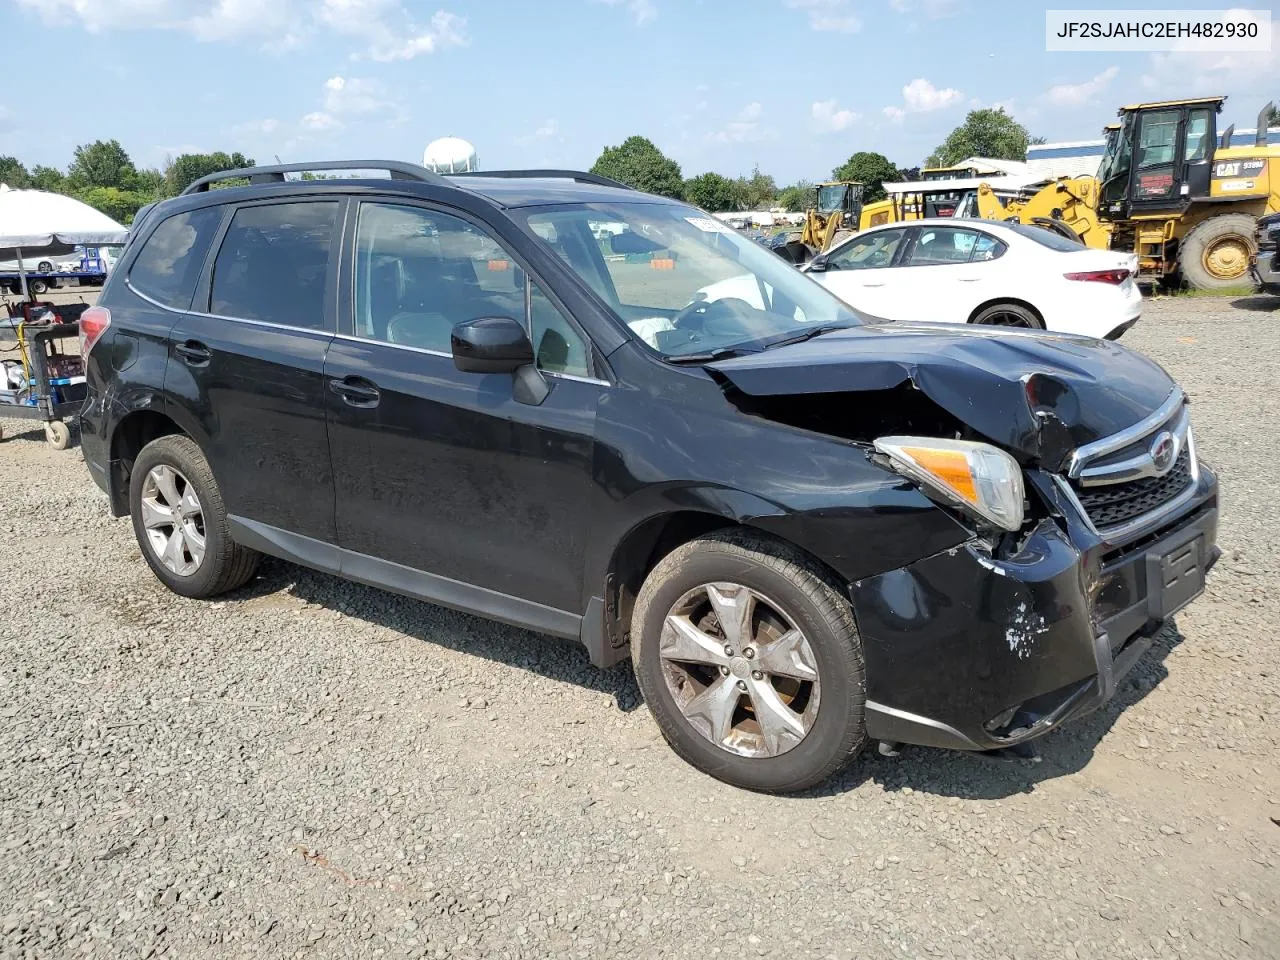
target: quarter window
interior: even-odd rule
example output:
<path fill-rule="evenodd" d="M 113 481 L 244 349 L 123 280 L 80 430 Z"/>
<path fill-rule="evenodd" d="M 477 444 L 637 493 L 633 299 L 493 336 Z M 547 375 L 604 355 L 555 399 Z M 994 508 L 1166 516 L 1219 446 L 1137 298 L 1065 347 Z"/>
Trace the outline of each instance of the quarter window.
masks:
<path fill-rule="evenodd" d="M 221 218 L 223 207 L 213 206 L 178 214 L 164 220 L 149 237 L 130 269 L 129 282 L 141 293 L 171 308 L 185 310 L 189 308 L 196 283 Z"/>
<path fill-rule="evenodd" d="M 326 326 L 324 304 L 328 266 L 338 202 L 308 201 L 243 207 L 237 210 L 214 263 L 210 309 L 213 314 L 309 329 L 322 329 Z"/>
<path fill-rule="evenodd" d="M 530 332 L 538 366 L 547 371 L 589 376 L 587 343 L 555 305 L 497 241 L 472 223 L 451 215 L 423 208 L 366 202 L 361 208 L 357 227 L 354 281 L 354 332 L 359 337 L 450 354 L 452 330 L 457 323 L 479 318 L 505 316 L 520 320 Z"/>

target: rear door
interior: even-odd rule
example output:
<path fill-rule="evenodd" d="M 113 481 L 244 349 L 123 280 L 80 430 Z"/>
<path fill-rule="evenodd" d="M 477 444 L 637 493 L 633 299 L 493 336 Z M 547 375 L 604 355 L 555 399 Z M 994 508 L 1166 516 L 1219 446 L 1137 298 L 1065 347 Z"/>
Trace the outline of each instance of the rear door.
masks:
<path fill-rule="evenodd" d="M 215 245 L 216 253 L 198 285 L 191 308 L 172 329 L 165 385 L 170 404 L 201 443 L 223 496 L 228 513 L 243 520 L 329 542 L 334 542 L 334 493 L 326 430 L 323 364 L 335 331 L 334 292 L 337 237 L 347 201 L 334 199 L 272 200 L 240 205 L 229 212 Z"/>
<path fill-rule="evenodd" d="M 1004 296 L 1017 296 L 1002 266 L 1006 245 L 986 232 L 966 227 L 921 226 L 913 229 L 911 240 L 895 268 L 889 271 L 893 308 L 892 318 L 913 321 L 965 323 L 978 303 Z"/>

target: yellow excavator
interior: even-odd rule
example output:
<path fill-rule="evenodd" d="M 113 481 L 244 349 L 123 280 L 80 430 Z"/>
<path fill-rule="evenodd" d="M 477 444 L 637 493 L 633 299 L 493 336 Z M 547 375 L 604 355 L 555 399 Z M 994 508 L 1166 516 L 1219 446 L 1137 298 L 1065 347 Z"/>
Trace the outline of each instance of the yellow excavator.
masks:
<path fill-rule="evenodd" d="M 1280 211 L 1280 144 L 1270 144 L 1266 124 L 1273 105 L 1269 102 L 1259 115 L 1257 133 L 1251 146 L 1231 146 L 1234 124 L 1217 137 L 1216 123 L 1226 96 L 1132 104 L 1119 110 L 1120 122 L 1106 127 L 1107 143 L 1097 177 L 1059 178 L 1025 199 L 999 199 L 990 188 L 978 187 L 977 210 L 979 216 L 1039 225 L 1079 239 L 1088 246 L 1138 253 L 1140 277 L 1167 282 L 1178 281 L 1199 290 L 1229 289 L 1248 282 L 1249 258 L 1256 253 L 1256 222 L 1262 216 Z"/>

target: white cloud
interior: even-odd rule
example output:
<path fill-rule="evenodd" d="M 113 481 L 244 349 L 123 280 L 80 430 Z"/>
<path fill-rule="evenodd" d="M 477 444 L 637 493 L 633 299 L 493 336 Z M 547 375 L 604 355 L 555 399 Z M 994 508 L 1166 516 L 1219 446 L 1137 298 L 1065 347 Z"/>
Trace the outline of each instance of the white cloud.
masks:
<path fill-rule="evenodd" d="M 930 112 L 948 107 L 960 102 L 963 98 L 961 91 L 951 88 L 937 88 L 925 78 L 916 78 L 903 87 L 903 107 L 888 106 L 883 109 L 883 114 L 896 124 L 902 122 L 907 114 Z"/>
<path fill-rule="evenodd" d="M 301 44 L 318 28 L 361 42 L 360 56 L 381 61 L 406 60 L 447 48 L 466 45 L 465 18 L 439 9 L 425 26 L 417 24 L 401 0 L 17 0 L 18 4 L 37 12 L 46 22 L 61 27 L 76 23 L 90 32 L 144 29 L 183 31 L 202 41 L 246 41 L 270 50 L 290 49 Z"/>
<path fill-rule="evenodd" d="M 1113 64 L 1089 80 L 1078 84 L 1061 84 L 1051 87 L 1045 95 L 1052 104 L 1065 107 L 1073 107 L 1091 103 L 1106 88 L 1119 72 L 1119 68 Z"/>
<path fill-rule="evenodd" d="M 529 134 L 516 137 L 515 142 L 524 145 L 528 145 L 548 141 L 556 137 L 559 131 L 558 121 L 553 118 L 545 121 Z"/>
<path fill-rule="evenodd" d="M 896 11 L 902 14 L 920 12 L 930 19 L 937 19 L 949 16 L 957 12 L 960 6 L 960 0 L 889 0 L 890 6 Z"/>
<path fill-rule="evenodd" d="M 642 26 L 656 19 L 658 12 L 657 8 L 653 0 L 594 0 L 612 7 L 623 6 L 628 10 L 637 26 Z"/>
<path fill-rule="evenodd" d="M 320 132 L 333 129 L 340 126 L 340 122 L 332 116 L 323 112 L 311 112 L 301 118 L 300 125 L 302 129 L 312 132 Z"/>
<path fill-rule="evenodd" d="M 232 127 L 232 132 L 238 134 L 271 134 L 278 128 L 279 124 L 278 120 L 270 118 L 260 120 L 250 121 L 238 124 Z"/>
<path fill-rule="evenodd" d="M 859 17 L 854 14 L 850 8 L 849 0 L 786 0 L 786 4 L 789 8 L 803 10 L 807 13 L 810 28 L 815 31 L 827 33 L 855 33 L 861 29 L 862 23 Z"/>
<path fill-rule="evenodd" d="M 861 118 L 859 114 L 847 109 L 839 109 L 836 98 L 813 103 L 811 109 L 812 115 L 819 129 L 825 132 L 839 132 L 844 130 Z"/>
<path fill-rule="evenodd" d="M 395 104 L 388 98 L 384 85 L 376 79 L 350 78 L 335 76 L 328 79 L 324 85 L 323 111 L 336 117 L 373 114 L 396 108 Z"/>
<path fill-rule="evenodd" d="M 1271 26 L 1271 51 L 1236 52 L 1177 50 L 1151 54 L 1150 68 L 1140 81 L 1147 90 L 1163 90 L 1173 85 L 1182 90 L 1222 92 L 1251 92 L 1260 102 L 1266 98 L 1259 91 L 1259 82 L 1280 79 L 1280 20 L 1273 14 Z M 1222 16 L 1223 22 L 1258 22 L 1260 29 L 1264 26 L 1253 11 L 1227 10 Z"/>
<path fill-rule="evenodd" d="M 760 121 L 763 116 L 763 106 L 757 102 L 752 102 L 744 107 L 737 115 L 735 119 L 726 124 L 725 129 L 709 134 L 709 138 L 724 143 L 735 143 L 752 141 L 762 139 L 763 131 L 760 126 Z"/>
<path fill-rule="evenodd" d="M 465 19 L 441 9 L 432 15 L 429 26 L 419 27 L 399 0 L 322 0 L 317 14 L 318 20 L 336 33 L 362 41 L 366 45 L 361 55 L 380 62 L 407 60 L 445 48 L 466 45 Z"/>

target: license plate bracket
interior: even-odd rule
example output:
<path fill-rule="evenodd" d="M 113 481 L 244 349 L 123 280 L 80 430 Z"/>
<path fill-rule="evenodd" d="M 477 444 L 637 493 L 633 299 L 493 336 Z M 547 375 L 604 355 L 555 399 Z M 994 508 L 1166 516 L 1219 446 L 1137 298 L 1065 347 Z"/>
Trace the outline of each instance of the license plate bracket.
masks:
<path fill-rule="evenodd" d="M 1148 614 L 1153 619 L 1166 619 L 1182 609 L 1204 590 L 1206 578 L 1204 540 L 1203 536 L 1197 535 L 1147 558 L 1147 578 Z"/>

